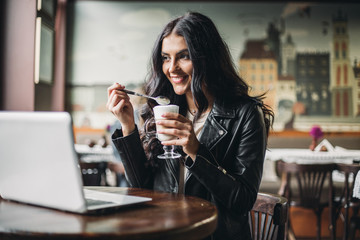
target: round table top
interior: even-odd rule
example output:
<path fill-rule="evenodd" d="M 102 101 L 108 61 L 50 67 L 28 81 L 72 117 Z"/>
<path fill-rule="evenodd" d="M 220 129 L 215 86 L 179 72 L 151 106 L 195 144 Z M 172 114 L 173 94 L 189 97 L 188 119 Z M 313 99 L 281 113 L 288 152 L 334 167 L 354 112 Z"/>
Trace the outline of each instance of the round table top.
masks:
<path fill-rule="evenodd" d="M 124 207 L 101 215 L 82 215 L 8 201 L 0 199 L 0 236 L 7 236 L 7 238 L 21 239 L 30 238 L 43 238 L 80 239 L 84 238 L 99 239 L 170 239 L 174 240 L 179 239 L 200 239 L 209 235 L 215 231 L 217 224 L 217 211 L 215 206 L 211 203 L 205 200 L 195 197 L 134 188 L 102 187 L 88 187 L 92 189 L 104 191 L 152 198 L 152 201 L 136 205 Z"/>

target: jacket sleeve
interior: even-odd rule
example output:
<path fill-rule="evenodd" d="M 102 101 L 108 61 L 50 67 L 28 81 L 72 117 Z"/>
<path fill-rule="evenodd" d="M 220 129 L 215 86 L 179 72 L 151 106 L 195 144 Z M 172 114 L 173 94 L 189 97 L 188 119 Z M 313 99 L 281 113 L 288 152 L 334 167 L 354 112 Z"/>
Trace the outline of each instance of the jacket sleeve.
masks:
<path fill-rule="evenodd" d="M 225 208 L 235 213 L 243 214 L 250 210 L 256 200 L 262 175 L 263 165 L 266 147 L 267 136 L 264 123 L 262 111 L 256 107 L 249 107 L 240 117 L 236 125 L 237 129 L 233 134 L 231 142 L 236 143 L 236 146 L 229 146 L 233 149 L 231 155 L 227 156 L 220 164 L 223 166 L 218 165 L 219 160 L 214 158 L 214 154 L 201 143 L 198 153 L 194 162 L 188 158 L 185 163 L 187 167 L 192 173 L 208 190 L 212 195 L 216 202 Z"/>
<path fill-rule="evenodd" d="M 152 176 L 147 168 L 147 158 L 141 143 L 139 134 L 137 126 L 134 131 L 129 135 L 124 137 L 121 129 L 116 129 L 112 136 L 112 140 L 115 146 L 119 153 L 121 158 L 124 165 L 126 177 L 129 183 L 132 187 L 145 188 L 151 188 Z"/>

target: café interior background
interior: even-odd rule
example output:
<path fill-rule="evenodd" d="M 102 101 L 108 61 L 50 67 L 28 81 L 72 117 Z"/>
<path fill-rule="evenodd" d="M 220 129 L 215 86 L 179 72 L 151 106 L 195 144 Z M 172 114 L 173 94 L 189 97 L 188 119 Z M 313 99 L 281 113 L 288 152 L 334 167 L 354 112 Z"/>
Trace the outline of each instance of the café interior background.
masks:
<path fill-rule="evenodd" d="M 188 11 L 198 11 L 212 18 L 228 45 L 238 72 L 251 86 L 253 95 L 267 91 L 268 96 L 265 102 L 272 106 L 276 114 L 274 131 L 292 130 L 307 131 L 315 124 L 319 125 L 326 131 L 347 132 L 360 131 L 360 35 L 360 4 L 352 3 L 285 3 L 187 2 L 133 2 L 111 1 L 73 1 L 68 4 L 67 37 L 67 109 L 72 113 L 76 127 L 104 128 L 116 120 L 106 109 L 107 87 L 116 82 L 124 84 L 127 88 L 139 90 L 146 77 L 152 48 L 158 34 L 169 20 Z"/>

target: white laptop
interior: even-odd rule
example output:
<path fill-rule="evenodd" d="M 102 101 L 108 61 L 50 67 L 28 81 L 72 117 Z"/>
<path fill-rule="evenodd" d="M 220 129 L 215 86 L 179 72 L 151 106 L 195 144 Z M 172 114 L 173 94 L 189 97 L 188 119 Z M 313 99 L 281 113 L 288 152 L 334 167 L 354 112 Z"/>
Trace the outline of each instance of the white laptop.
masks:
<path fill-rule="evenodd" d="M 121 207 L 151 201 L 151 198 L 100 192 L 83 188 L 82 178 L 77 156 L 74 146 L 74 140 L 72 120 L 70 114 L 66 112 L 28 112 L 0 111 L 0 194 L 2 198 L 15 201 L 77 213 L 92 213 L 101 212 L 105 209 Z"/>

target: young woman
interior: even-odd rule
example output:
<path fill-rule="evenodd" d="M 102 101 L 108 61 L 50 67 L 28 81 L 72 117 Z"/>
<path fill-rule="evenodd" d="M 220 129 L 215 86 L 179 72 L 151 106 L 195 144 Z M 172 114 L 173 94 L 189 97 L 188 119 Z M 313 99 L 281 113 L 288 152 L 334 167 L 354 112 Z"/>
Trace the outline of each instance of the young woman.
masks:
<path fill-rule="evenodd" d="M 157 104 L 150 99 L 141 113 L 145 123 L 143 128 L 140 132 L 134 122 L 133 108 L 126 93 L 120 91 L 126 87 L 117 83 L 108 88 L 108 98 L 107 107 L 121 122 L 122 128 L 115 131 L 112 138 L 123 160 L 127 178 L 131 186 L 171 192 L 178 192 L 206 199 L 214 203 L 218 210 L 218 228 L 209 239 L 251 239 L 247 216 L 247 212 L 251 209 L 256 199 L 262 175 L 264 156 L 266 148 L 268 131 L 273 121 L 273 112 L 261 102 L 261 97 L 249 97 L 247 84 L 237 75 L 227 46 L 219 34 L 213 22 L 207 17 L 199 13 L 188 13 L 183 16 L 175 19 L 167 24 L 159 36 L 153 49 L 151 70 L 145 91 L 149 96 L 167 96 L 172 104 L 180 105 L 180 114 L 169 113 L 162 115 L 167 119 L 156 122 L 167 128 L 159 132 L 176 136 L 175 140 L 160 142 L 156 138 L 155 122 L 152 109 Z M 163 152 L 162 145 L 176 145 L 183 154 L 183 159 L 158 160 L 156 156 Z"/>

